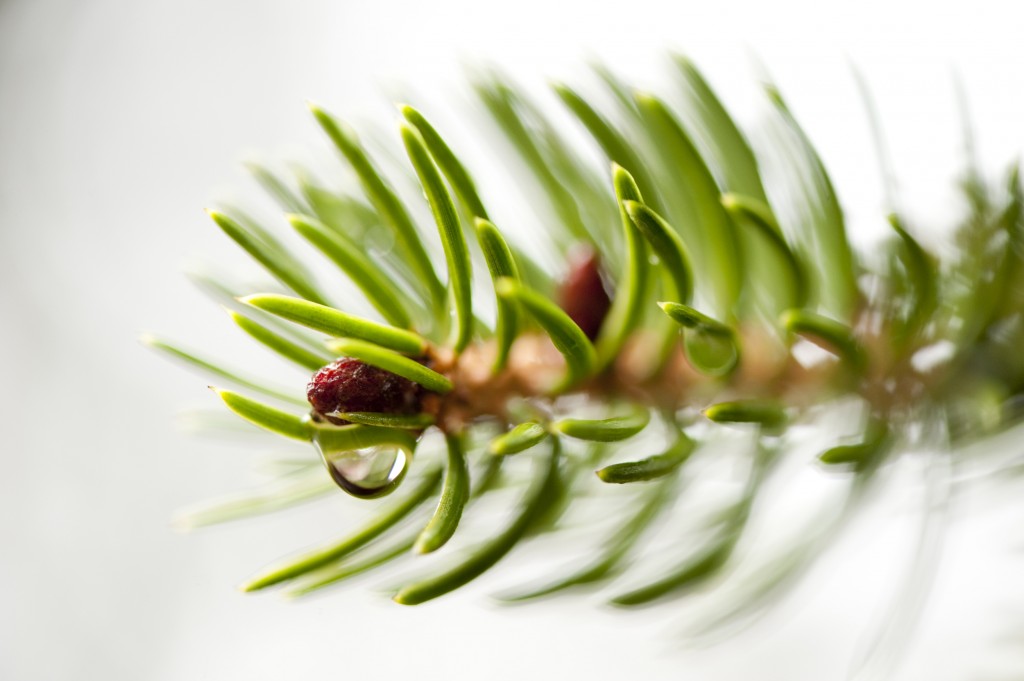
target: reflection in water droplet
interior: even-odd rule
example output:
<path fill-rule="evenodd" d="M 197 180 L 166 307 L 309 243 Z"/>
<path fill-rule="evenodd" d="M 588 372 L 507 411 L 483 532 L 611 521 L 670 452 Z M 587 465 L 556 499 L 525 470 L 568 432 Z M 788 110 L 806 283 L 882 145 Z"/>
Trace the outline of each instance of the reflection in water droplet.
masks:
<path fill-rule="evenodd" d="M 314 443 L 331 477 L 338 486 L 351 495 L 362 498 L 375 498 L 388 494 L 398 487 L 407 470 L 409 458 L 403 449 L 390 445 L 380 445 L 360 449 L 339 451 L 328 448 L 314 437 Z"/>
<path fill-rule="evenodd" d="M 684 333 L 684 347 L 687 357 L 695 368 L 702 373 L 712 376 L 722 376 L 727 374 L 735 368 L 739 358 L 738 348 L 732 335 L 698 328 L 686 329 Z"/>

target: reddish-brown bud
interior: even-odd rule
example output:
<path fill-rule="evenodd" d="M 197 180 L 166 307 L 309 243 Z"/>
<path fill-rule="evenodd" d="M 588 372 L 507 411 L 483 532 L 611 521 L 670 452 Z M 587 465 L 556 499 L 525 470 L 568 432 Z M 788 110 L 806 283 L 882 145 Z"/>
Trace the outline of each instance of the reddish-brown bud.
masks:
<path fill-rule="evenodd" d="M 315 414 L 339 425 L 344 425 L 348 422 L 330 415 L 334 413 L 355 412 L 375 412 L 409 414 L 418 412 L 422 390 L 416 383 L 392 373 L 351 358 L 342 358 L 318 370 L 307 385 L 307 397 Z"/>
<path fill-rule="evenodd" d="M 573 249 L 569 257 L 569 272 L 559 287 L 557 297 L 559 305 L 592 341 L 596 338 L 611 305 L 611 301 L 602 281 L 598 253 L 592 248 L 587 246 Z"/>

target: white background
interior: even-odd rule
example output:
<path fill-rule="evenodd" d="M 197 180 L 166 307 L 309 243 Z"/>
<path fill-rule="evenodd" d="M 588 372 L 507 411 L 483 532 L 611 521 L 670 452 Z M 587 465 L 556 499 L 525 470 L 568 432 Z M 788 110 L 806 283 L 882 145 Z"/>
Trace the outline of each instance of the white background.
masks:
<path fill-rule="evenodd" d="M 303 105 L 307 97 L 391 132 L 396 117 L 381 92 L 415 93 L 417 103 L 444 102 L 449 116 L 469 100 L 462 83 L 463 64 L 491 60 L 530 84 L 585 75 L 584 60 L 595 54 L 646 84 L 659 82 L 664 48 L 681 48 L 696 60 L 743 123 L 755 120 L 760 105 L 753 54 L 767 66 L 824 154 L 860 242 L 876 228 L 882 211 L 877 172 L 848 63 L 860 65 L 879 100 L 911 215 L 924 225 L 946 225 L 955 204 L 951 183 L 963 160 L 951 76 L 958 70 L 970 96 L 984 167 L 997 171 L 1024 150 L 1024 19 L 1014 3 L 630 2 L 529 0 L 497 6 L 486 2 L 356 2 L 0 0 L 0 425 L 0 679 L 63 679 L 587 678 L 844 679 L 900 572 L 914 529 L 897 502 L 861 526 L 798 608 L 713 649 L 678 650 L 664 625 L 670 611 L 625 616 L 582 598 L 505 611 L 488 606 L 485 587 L 421 609 L 399 609 L 364 583 L 297 605 L 269 596 L 243 597 L 232 586 L 268 559 L 330 533 L 321 509 L 189 535 L 173 534 L 168 523 L 175 508 L 249 482 L 246 451 L 190 438 L 176 430 L 173 415 L 180 406 L 212 404 L 202 381 L 141 349 L 135 337 L 149 328 L 233 356 L 240 367 L 264 358 L 240 342 L 219 310 L 195 293 L 179 272 L 184 261 L 197 253 L 239 264 L 234 249 L 201 212 L 213 197 L 254 192 L 236 163 L 254 148 L 279 159 L 326 147 Z M 1019 527 L 1019 514 L 976 500 L 960 508 L 949 532 L 933 598 L 895 676 L 902 679 L 1021 678 L 1020 535 L 1007 538 L 1002 528 Z"/>

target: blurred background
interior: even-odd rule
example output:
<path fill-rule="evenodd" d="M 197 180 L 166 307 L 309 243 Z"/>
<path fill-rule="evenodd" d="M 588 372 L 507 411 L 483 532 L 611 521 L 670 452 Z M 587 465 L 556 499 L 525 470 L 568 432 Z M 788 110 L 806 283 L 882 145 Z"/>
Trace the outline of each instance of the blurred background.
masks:
<path fill-rule="evenodd" d="M 875 92 L 909 213 L 917 226 L 947 227 L 958 201 L 953 186 L 965 160 L 953 80 L 958 73 L 968 96 L 983 168 L 997 175 L 1024 150 L 1023 12 L 1012 2 L 949 3 L 750 1 L 723 3 L 523 0 L 517 3 L 376 1 L 0 0 L 0 458 L 0 679 L 79 679 L 484 678 L 833 679 L 853 677 L 900 586 L 920 523 L 919 506 L 906 504 L 899 477 L 786 606 L 753 628 L 708 648 L 681 647 L 673 637 L 673 606 L 625 614 L 584 596 L 505 610 L 488 603 L 498 578 L 422 608 L 400 608 L 364 582 L 300 603 L 237 593 L 235 584 L 269 559 L 334 532 L 322 513 L 309 509 L 190 534 L 174 533 L 169 522 L 176 509 L 250 482 L 245 448 L 189 437 L 174 421 L 180 407 L 214 405 L 203 380 L 155 356 L 137 343 L 139 333 L 154 329 L 250 368 L 262 360 L 180 273 L 191 257 L 238 265 L 244 261 L 201 210 L 215 199 L 258 195 L 238 162 L 255 154 L 275 160 L 331 156 L 304 103 L 312 98 L 342 115 L 392 134 L 398 117 L 388 100 L 405 98 L 437 116 L 473 160 L 488 158 L 459 122 L 472 103 L 463 77 L 468 67 L 491 61 L 539 93 L 549 78 L 586 78 L 586 60 L 598 57 L 643 84 L 663 81 L 665 49 L 680 49 L 694 59 L 742 124 L 754 124 L 763 101 L 758 85 L 762 63 L 779 85 L 830 167 L 856 241 L 867 245 L 882 223 L 882 190 L 850 64 L 858 65 Z M 897 645 L 903 655 L 885 670 L 897 679 L 1024 679 L 1024 557 L 1019 530 L 1024 511 L 1011 494 L 986 492 L 957 499 L 919 625 Z"/>

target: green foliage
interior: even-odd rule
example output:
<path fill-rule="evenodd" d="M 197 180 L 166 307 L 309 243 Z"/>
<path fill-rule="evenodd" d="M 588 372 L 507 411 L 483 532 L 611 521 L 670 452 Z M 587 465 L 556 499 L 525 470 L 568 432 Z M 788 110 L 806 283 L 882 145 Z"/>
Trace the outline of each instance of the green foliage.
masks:
<path fill-rule="evenodd" d="M 408 303 L 404 303 L 400 294 L 396 293 L 396 288 L 379 269 L 374 267 L 367 262 L 365 254 L 353 240 L 315 219 L 300 215 L 289 215 L 288 219 L 297 232 L 318 249 L 348 275 L 361 290 L 368 300 L 382 315 L 392 325 L 404 328 L 411 326 L 410 317 L 407 311 Z"/>
<path fill-rule="evenodd" d="M 517 268 L 510 249 L 499 231 L 493 224 L 482 218 L 477 218 L 475 222 L 476 233 L 492 279 L 496 287 L 498 281 L 504 278 L 518 279 Z M 519 329 L 519 313 L 518 306 L 507 298 L 502 296 L 496 296 L 497 318 L 496 329 L 497 349 L 493 368 L 495 372 L 502 370 L 507 363 L 508 355 Z"/>
<path fill-rule="evenodd" d="M 680 467 L 689 457 L 695 449 L 695 443 L 681 431 L 674 443 L 663 452 L 637 461 L 625 462 L 608 465 L 596 471 L 596 475 L 604 482 L 618 484 L 648 481 L 667 476 Z"/>
<path fill-rule="evenodd" d="M 596 352 L 592 344 L 580 328 L 564 311 L 540 294 L 511 279 L 503 278 L 496 283 L 496 292 L 500 297 L 519 303 L 548 334 L 553 344 L 566 359 L 566 375 L 552 388 L 552 392 L 561 392 L 575 386 L 590 376 L 596 365 Z"/>
<path fill-rule="evenodd" d="M 684 302 L 690 302 L 694 289 L 691 258 L 681 237 L 662 217 L 646 206 L 635 201 L 627 200 L 622 203 L 627 214 L 649 243 L 652 251 L 659 259 L 674 284 L 673 297 Z"/>
<path fill-rule="evenodd" d="M 314 433 L 314 428 L 308 417 L 295 415 L 275 408 L 239 394 L 224 390 L 215 390 L 228 408 L 243 418 L 260 427 L 280 435 L 293 439 L 311 441 Z"/>
<path fill-rule="evenodd" d="M 473 325 L 471 278 L 471 266 L 466 242 L 454 204 L 419 133 L 409 126 L 402 126 L 401 133 L 408 155 L 424 189 L 440 234 L 445 254 L 449 277 L 449 286 L 454 297 L 456 324 L 457 328 L 453 346 L 456 353 L 461 353 L 472 339 Z"/>
<path fill-rule="evenodd" d="M 442 134 L 417 108 L 402 106 L 401 138 L 434 223 L 420 225 L 395 189 L 409 178 L 386 178 L 352 129 L 315 105 L 312 113 L 354 174 L 355 187 L 326 188 L 301 169 L 288 178 L 254 162 L 248 168 L 297 233 L 345 274 L 354 291 L 325 292 L 304 263 L 269 229 L 237 209 L 210 212 L 215 223 L 291 295 L 246 292 L 207 273 L 193 277 L 247 335 L 300 371 L 292 388 L 277 388 L 176 344 L 146 336 L 147 345 L 241 392 L 216 391 L 230 411 L 261 429 L 319 450 L 330 471 L 337 457 L 358 454 L 367 468 L 391 476 L 364 498 L 396 492 L 363 528 L 270 567 L 242 585 L 247 592 L 287 582 L 285 593 L 297 596 L 394 564 L 418 565 L 417 553 L 438 552 L 442 568 L 406 582 L 393 599 L 416 605 L 456 590 L 492 568 L 523 541 L 574 527 L 561 519 L 592 502 L 604 512 L 584 514 L 605 540 L 567 572 L 502 594 L 502 600 L 527 600 L 628 575 L 645 538 L 679 532 L 676 520 L 659 528 L 701 456 L 727 456 L 747 476 L 741 492 L 704 523 L 681 519 L 698 541 L 685 543 L 686 554 L 610 600 L 623 607 L 679 596 L 728 578 L 765 481 L 799 435 L 835 399 L 863 414 L 856 431 L 829 443 L 813 464 L 821 474 L 845 479 L 844 510 L 851 510 L 886 464 L 921 443 L 956 453 L 961 445 L 1018 424 L 1024 392 L 1024 195 L 1016 169 L 999 187 L 987 187 L 974 167 L 964 183 L 967 211 L 948 248 L 925 242 L 894 213 L 881 258 L 863 257 L 849 242 L 840 200 L 820 156 L 774 85 L 766 90 L 772 114 L 765 145 L 753 145 L 693 63 L 676 56 L 674 74 L 684 99 L 635 92 L 606 67 L 596 67 L 604 92 L 557 84 L 554 95 L 605 162 L 596 170 L 538 104 L 497 74 L 484 77 L 475 87 L 529 193 L 522 201 L 545 231 L 524 245 L 516 219 L 487 213 L 484 189 Z M 300 392 L 309 374 L 342 355 L 418 383 L 419 410 L 311 414 Z M 191 510 L 176 521 L 186 529 L 279 510 L 326 495 L 334 483 L 311 461 L 282 471 L 268 485 Z M 759 608 L 813 560 L 824 544 L 824 530 L 780 551 L 782 558 L 761 564 L 748 601 L 726 613 Z M 581 289 L 596 300 L 564 300 L 567 265 L 539 266 L 552 251 L 564 260 L 580 244 L 598 253 L 597 270 Z M 483 533 L 465 519 L 491 494 L 520 501 Z M 353 292 L 363 296 L 384 322 L 358 317 L 333 304 Z M 611 301 L 595 335 L 574 314 L 598 304 L 601 290 Z M 836 357 L 808 366 L 798 355 L 799 339 L 812 341 Z M 473 258 L 482 254 L 495 293 L 473 290 Z M 783 160 L 775 178 L 766 174 L 755 150 L 763 147 Z M 433 260 L 423 236 L 437 229 L 444 261 Z M 722 454 L 727 437 L 747 437 L 746 451 Z M 925 369 L 921 358 L 938 347 L 950 355 Z M 428 446 L 438 430 L 444 437 L 444 454 Z M 494 335 L 482 322 L 494 301 Z M 386 253 L 367 250 L 367 243 L 392 243 Z M 403 483 L 406 467 L 420 473 Z"/>
<path fill-rule="evenodd" d="M 374 344 L 352 339 L 342 339 L 328 343 L 329 347 L 340 356 L 358 359 L 366 363 L 400 376 L 419 384 L 428 390 L 442 394 L 450 392 L 453 388 L 452 382 L 446 377 L 430 369 L 418 362 L 392 351 Z"/>
<path fill-rule="evenodd" d="M 309 301 L 273 294 L 257 294 L 243 298 L 242 302 L 269 313 L 335 337 L 352 337 L 412 355 L 422 355 L 427 346 L 424 339 L 412 332 L 380 324 L 342 312 L 336 309 Z"/>
<path fill-rule="evenodd" d="M 436 511 L 430 521 L 417 538 L 414 548 L 417 553 L 428 553 L 436 550 L 445 544 L 455 532 L 470 494 L 469 485 L 469 474 L 463 445 L 460 435 L 448 434 L 446 438 L 448 447 L 448 465 L 444 484 Z"/>
<path fill-rule="evenodd" d="M 382 223 L 389 226 L 395 239 L 396 245 L 408 267 L 401 272 L 408 272 L 407 281 L 410 285 L 423 292 L 425 301 L 437 309 L 444 301 L 444 288 L 438 278 L 420 237 L 420 233 L 397 195 L 383 179 L 362 147 L 354 131 L 317 106 L 310 104 L 310 109 L 322 127 L 357 174 L 365 194 L 373 205 Z"/>
<path fill-rule="evenodd" d="M 557 478 L 559 451 L 558 440 L 553 438 L 551 452 L 546 461 L 542 460 L 537 463 L 537 471 L 511 522 L 494 538 L 472 549 L 468 555 L 449 569 L 438 574 L 410 584 L 400 589 L 394 597 L 395 602 L 405 605 L 417 605 L 448 593 L 466 584 L 485 572 L 502 558 L 516 545 L 543 510 Z"/>
<path fill-rule="evenodd" d="M 499 456 L 513 455 L 534 447 L 547 437 L 548 431 L 543 425 L 532 421 L 527 421 L 516 426 L 508 432 L 494 439 L 489 446 L 489 451 L 493 454 Z"/>
<path fill-rule="evenodd" d="M 553 431 L 566 436 L 578 439 L 599 442 L 615 442 L 633 437 L 642 431 L 647 425 L 650 419 L 650 414 L 647 409 L 635 408 L 632 414 L 601 419 L 588 419 L 566 418 L 558 420 L 551 425 Z"/>
<path fill-rule="evenodd" d="M 423 430 L 435 424 L 435 416 L 428 414 L 414 414 L 410 415 L 379 412 L 338 412 L 335 416 L 342 420 L 357 424 L 390 428 L 397 428 L 415 430 Z"/>
<path fill-rule="evenodd" d="M 596 342 L 596 348 L 600 368 L 606 368 L 618 356 L 630 335 L 638 325 L 644 311 L 643 298 L 648 282 L 648 251 L 643 239 L 634 226 L 625 206 L 626 202 L 638 202 L 642 200 L 639 188 L 632 175 L 625 168 L 613 163 L 612 176 L 627 252 L 622 272 L 619 277 L 616 295 Z"/>
<path fill-rule="evenodd" d="M 354 533 L 343 538 L 306 552 L 265 569 L 241 585 L 241 590 L 246 591 L 260 590 L 281 582 L 293 579 L 328 565 L 356 551 L 394 526 L 419 506 L 427 501 L 438 486 L 441 480 L 441 470 L 437 468 L 425 473 L 419 482 L 410 490 L 408 495 L 380 512 L 373 521 Z"/>

